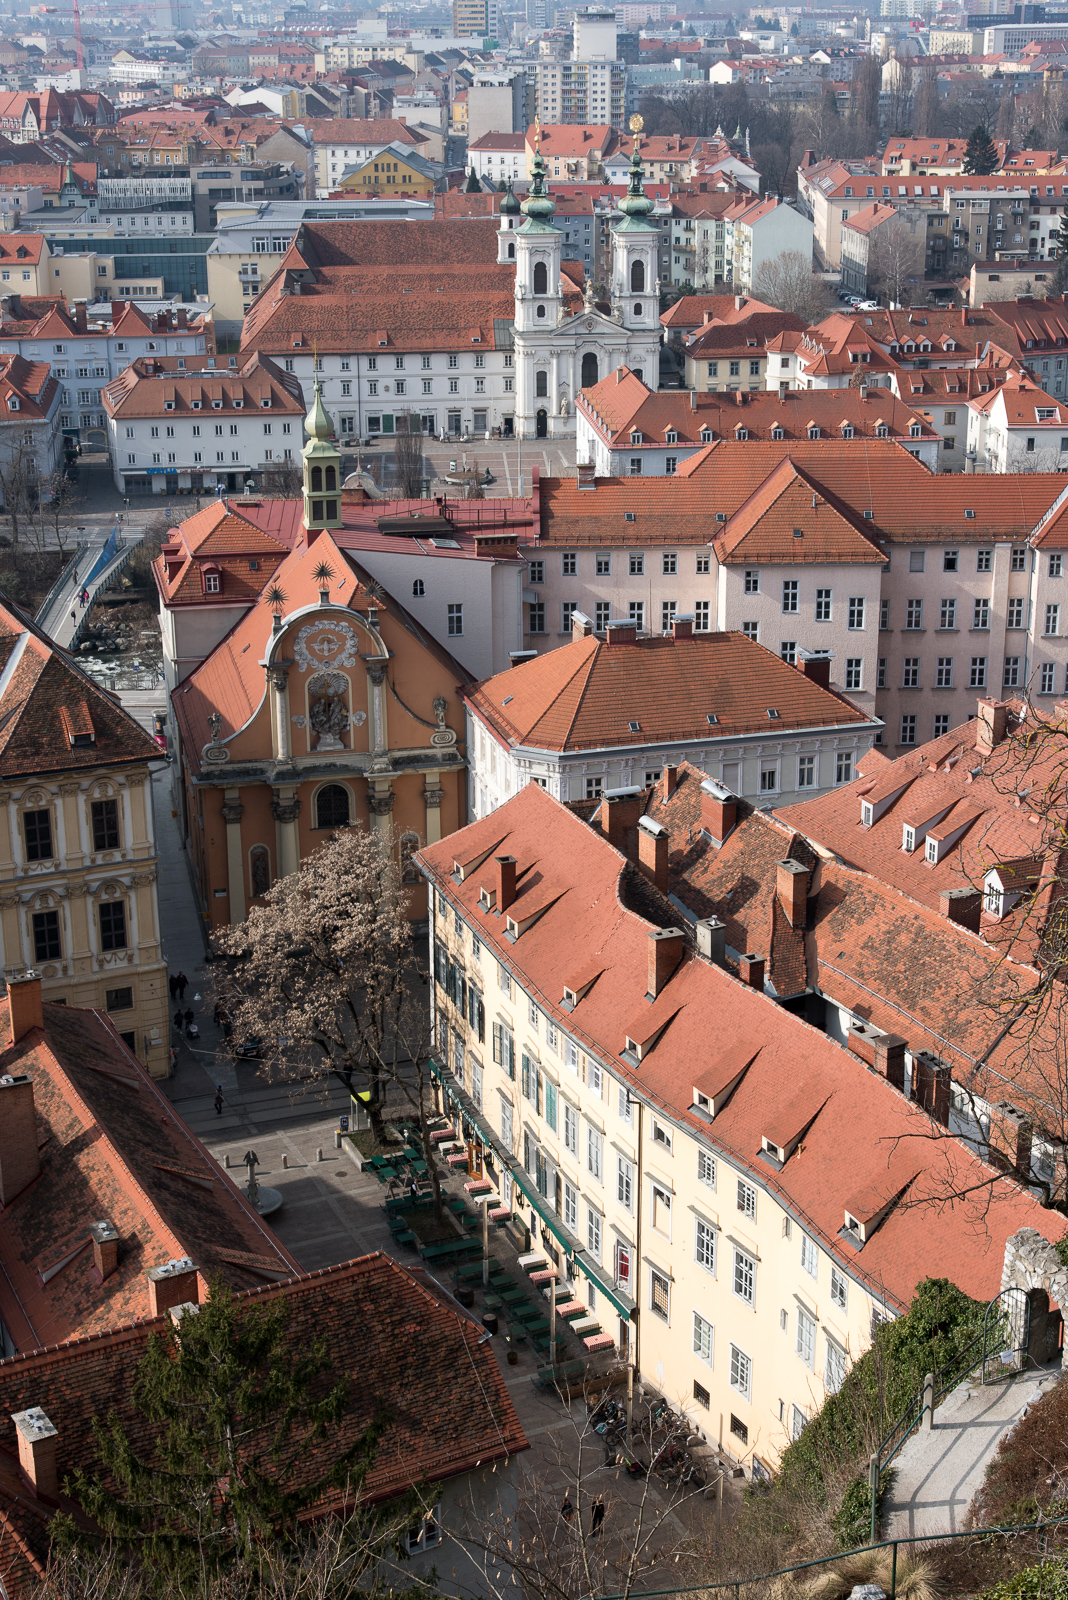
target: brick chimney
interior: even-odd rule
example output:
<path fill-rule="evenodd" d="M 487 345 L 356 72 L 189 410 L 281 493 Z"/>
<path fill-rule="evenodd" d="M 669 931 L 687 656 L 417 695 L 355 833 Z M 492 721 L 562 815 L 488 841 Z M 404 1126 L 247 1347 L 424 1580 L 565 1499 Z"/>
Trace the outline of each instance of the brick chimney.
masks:
<path fill-rule="evenodd" d="M 76 304 L 74 314 L 74 324 L 76 332 L 83 335 L 87 333 L 87 309 L 85 304 Z"/>
<path fill-rule="evenodd" d="M 1030 1178 L 1033 1131 L 1032 1121 L 1017 1107 L 1006 1100 L 992 1106 L 991 1111 L 989 1139 L 989 1160 L 1003 1171 L 1010 1171 L 1026 1183 Z"/>
<path fill-rule="evenodd" d="M 799 862 L 792 859 L 777 862 L 776 892 L 792 928 L 803 927 L 805 922 L 808 890 L 811 875 L 809 869 Z"/>
<path fill-rule="evenodd" d="M 607 623 L 606 638 L 608 646 L 613 647 L 630 644 L 636 644 L 637 640 L 636 625 L 633 621 L 621 620 Z"/>
<path fill-rule="evenodd" d="M 503 913 L 516 899 L 517 865 L 515 856 L 500 856 L 495 858 L 498 872 L 496 907 L 497 911 Z"/>
<path fill-rule="evenodd" d="M 20 1466 L 24 1475 L 39 1496 L 55 1500 L 59 1494 L 58 1476 L 56 1462 L 58 1431 L 41 1407 L 33 1407 L 10 1416 L 16 1428 Z"/>
<path fill-rule="evenodd" d="M 571 634 L 572 640 L 591 636 L 594 630 L 592 619 L 587 615 L 577 610 L 571 613 Z"/>
<path fill-rule="evenodd" d="M 991 698 L 980 698 L 977 703 L 976 735 L 975 748 L 983 752 L 989 752 L 1005 738 L 1007 730 L 1008 704 Z"/>
<path fill-rule="evenodd" d="M 797 670 L 809 680 L 826 689 L 830 686 L 831 655 L 817 655 L 799 649 L 797 653 Z"/>
<path fill-rule="evenodd" d="M 8 984 L 8 1004 L 12 1044 L 17 1043 L 34 1029 L 43 1029 L 43 1010 L 41 980 L 34 972 L 29 971 L 20 978 L 10 980 Z"/>
<path fill-rule="evenodd" d="M 930 1052 L 922 1050 L 913 1056 L 912 1097 L 936 1122 L 948 1127 L 950 1102 L 951 1068 Z"/>
<path fill-rule="evenodd" d="M 633 839 L 630 852 L 627 848 L 627 834 L 638 826 L 642 811 L 643 790 L 638 786 L 605 791 L 601 799 L 600 815 L 602 831 L 614 847 L 627 856 L 633 853 Z"/>
<path fill-rule="evenodd" d="M 746 954 L 739 957 L 739 975 L 743 983 L 762 992 L 764 987 L 765 959 L 756 955 Z"/>
<path fill-rule="evenodd" d="M 578 490 L 596 490 L 596 483 L 595 463 L 591 462 L 578 462 L 576 468 L 577 486 Z"/>
<path fill-rule="evenodd" d="M 678 767 L 673 764 L 667 764 L 663 770 L 664 794 L 665 798 L 670 798 L 676 790 L 678 782 Z"/>
<path fill-rule="evenodd" d="M 979 932 L 982 907 L 982 891 L 969 888 L 942 890 L 939 895 L 939 911 L 948 920 L 975 932 Z"/>
<path fill-rule="evenodd" d="M 0 1206 L 6 1206 L 36 1178 L 40 1171 L 40 1164 L 32 1078 L 24 1074 L 0 1076 Z"/>
<path fill-rule="evenodd" d="M 672 620 L 672 636 L 674 640 L 687 639 L 692 639 L 693 635 L 694 618 L 692 614 L 676 614 Z"/>
<path fill-rule="evenodd" d="M 643 874 L 662 892 L 666 893 L 668 885 L 668 862 L 670 838 L 667 830 L 651 818 L 644 816 L 638 821 L 638 865 Z"/>
<path fill-rule="evenodd" d="M 93 1222 L 88 1226 L 93 1243 L 94 1266 L 101 1283 L 117 1270 L 119 1234 L 117 1229 L 107 1218 Z"/>
<path fill-rule="evenodd" d="M 196 1267 L 187 1256 L 148 1269 L 145 1274 L 149 1290 L 150 1316 L 162 1316 L 173 1306 L 188 1301 L 199 1303 L 198 1275 Z"/>
<path fill-rule="evenodd" d="M 725 963 L 726 925 L 715 916 L 696 921 L 695 928 L 696 944 L 698 956 L 711 963 L 722 967 Z"/>
<path fill-rule="evenodd" d="M 682 959 L 685 947 L 685 940 L 682 930 L 675 927 L 664 929 L 651 929 L 648 938 L 648 982 L 647 999 L 655 999 L 661 993 Z"/>
<path fill-rule="evenodd" d="M 905 1061 L 906 1043 L 904 1039 L 894 1034 L 879 1034 L 874 1041 L 874 1056 L 873 1065 L 876 1072 L 903 1093 L 905 1088 Z"/>
<path fill-rule="evenodd" d="M 705 780 L 701 785 L 701 828 L 708 833 L 717 848 L 721 845 L 735 825 L 737 816 L 737 801 L 735 796 L 722 785 L 712 780 Z"/>

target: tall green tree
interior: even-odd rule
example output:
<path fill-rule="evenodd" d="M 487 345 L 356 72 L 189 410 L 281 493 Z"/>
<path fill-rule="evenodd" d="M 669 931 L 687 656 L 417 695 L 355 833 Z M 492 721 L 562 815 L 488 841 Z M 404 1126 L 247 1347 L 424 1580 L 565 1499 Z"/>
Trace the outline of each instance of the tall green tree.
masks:
<path fill-rule="evenodd" d="M 997 162 L 997 150 L 984 125 L 980 124 L 974 128 L 967 142 L 963 164 L 963 172 L 968 175 L 988 175 L 994 172 Z"/>
<path fill-rule="evenodd" d="M 296 1345 L 287 1335 L 287 1305 L 282 1297 L 266 1304 L 235 1301 L 225 1283 L 217 1279 L 204 1306 L 182 1317 L 180 1329 L 151 1334 L 132 1389 L 136 1421 L 112 1412 L 106 1420 L 94 1419 L 100 1466 L 92 1475 L 80 1470 L 66 1487 L 102 1531 L 104 1544 L 160 1577 L 163 1590 L 176 1579 L 181 1590 L 207 1597 L 220 1574 L 237 1564 L 255 1566 L 258 1555 L 297 1548 L 301 1516 L 330 1491 L 344 1486 L 355 1498 L 370 1466 L 383 1419 L 353 1437 L 342 1434 L 349 1402 L 347 1379 L 332 1374 L 325 1336 Z M 62 1542 L 83 1545 L 86 1535 L 71 1522 L 59 1529 Z"/>

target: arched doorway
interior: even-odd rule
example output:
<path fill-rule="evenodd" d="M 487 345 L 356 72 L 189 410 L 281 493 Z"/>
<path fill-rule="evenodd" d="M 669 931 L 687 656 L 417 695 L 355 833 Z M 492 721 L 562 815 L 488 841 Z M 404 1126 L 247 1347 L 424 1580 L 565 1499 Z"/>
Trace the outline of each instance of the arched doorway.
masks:
<path fill-rule="evenodd" d="M 316 796 L 316 828 L 327 829 L 341 827 L 348 824 L 350 816 L 348 791 L 342 785 L 331 784 L 321 787 Z"/>
<path fill-rule="evenodd" d="M 598 381 L 599 375 L 597 354 L 588 351 L 582 356 L 581 369 L 581 387 L 585 388 L 594 386 Z"/>
<path fill-rule="evenodd" d="M 546 408 L 540 408 L 536 414 L 536 437 L 541 438 L 547 437 L 548 429 L 548 420 Z"/>

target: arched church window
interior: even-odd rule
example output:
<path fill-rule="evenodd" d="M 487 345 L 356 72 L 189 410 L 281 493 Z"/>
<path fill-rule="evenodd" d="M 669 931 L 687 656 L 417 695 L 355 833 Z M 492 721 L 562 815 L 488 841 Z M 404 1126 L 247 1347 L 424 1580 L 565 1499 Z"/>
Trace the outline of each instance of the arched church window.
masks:
<path fill-rule="evenodd" d="M 311 486 L 313 492 L 322 492 L 322 467 L 313 465 L 311 477 Z"/>
<path fill-rule="evenodd" d="M 327 491 L 336 491 L 337 486 L 336 477 L 336 468 L 331 465 L 326 467 L 326 478 L 325 487 Z"/>
<path fill-rule="evenodd" d="M 535 393 L 537 398 L 546 397 L 548 392 L 548 376 L 547 372 L 543 370 L 538 370 L 535 376 Z"/>
<path fill-rule="evenodd" d="M 645 292 L 645 269 L 644 264 L 640 259 L 632 262 L 630 278 L 631 292 Z"/>
<path fill-rule="evenodd" d="M 643 313 L 643 309 L 640 303 L 635 303 L 633 307 L 633 314 L 636 318 L 640 318 Z"/>
<path fill-rule="evenodd" d="M 511 261 L 515 259 L 515 246 L 513 242 L 509 242 L 507 252 L 508 257 Z"/>
<path fill-rule="evenodd" d="M 407 883 L 415 883 L 419 881 L 419 874 L 414 862 L 414 854 L 419 848 L 419 839 L 417 834 L 409 831 L 402 834 L 399 841 L 400 866 L 402 882 Z"/>
<path fill-rule="evenodd" d="M 598 359 L 596 353 L 588 352 L 582 356 L 581 371 L 581 386 L 584 388 L 594 386 L 598 381 Z"/>
<path fill-rule="evenodd" d="M 537 318 L 543 318 L 546 316 L 546 309 L 544 305 L 539 305 L 537 308 Z"/>
<path fill-rule="evenodd" d="M 350 815 L 348 791 L 342 785 L 333 784 L 323 786 L 318 792 L 316 798 L 316 826 L 321 829 L 339 828 L 348 824 Z"/>
<path fill-rule="evenodd" d="M 253 847 L 250 853 L 250 872 L 252 897 L 258 897 L 265 895 L 270 887 L 270 863 L 269 852 L 266 846 L 258 845 Z"/>
<path fill-rule="evenodd" d="M 548 291 L 548 273 L 546 264 L 542 261 L 534 264 L 533 277 L 533 291 L 535 295 L 545 295 Z"/>

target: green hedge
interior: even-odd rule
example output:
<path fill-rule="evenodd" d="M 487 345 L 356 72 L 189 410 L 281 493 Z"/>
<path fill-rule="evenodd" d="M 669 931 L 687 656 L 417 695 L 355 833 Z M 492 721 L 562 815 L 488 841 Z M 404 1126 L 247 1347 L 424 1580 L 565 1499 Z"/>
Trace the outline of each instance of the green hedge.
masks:
<path fill-rule="evenodd" d="M 1055 1558 L 1023 1570 L 993 1588 L 985 1591 L 979 1600 L 1068 1600 L 1068 1567 L 1063 1558 Z"/>

